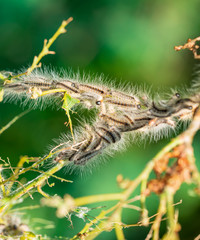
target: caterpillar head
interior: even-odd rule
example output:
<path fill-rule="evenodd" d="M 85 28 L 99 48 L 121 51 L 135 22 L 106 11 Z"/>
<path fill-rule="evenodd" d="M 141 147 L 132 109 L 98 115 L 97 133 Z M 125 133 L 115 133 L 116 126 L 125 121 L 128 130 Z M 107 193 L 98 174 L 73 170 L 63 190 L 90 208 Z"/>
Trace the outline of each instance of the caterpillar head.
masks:
<path fill-rule="evenodd" d="M 179 104 L 177 104 L 176 108 L 175 106 L 175 110 L 177 107 L 177 111 L 174 112 L 173 116 L 177 117 L 180 120 L 188 120 L 192 119 L 193 116 L 195 112 L 199 105 L 200 104 L 189 99 L 183 99 Z"/>

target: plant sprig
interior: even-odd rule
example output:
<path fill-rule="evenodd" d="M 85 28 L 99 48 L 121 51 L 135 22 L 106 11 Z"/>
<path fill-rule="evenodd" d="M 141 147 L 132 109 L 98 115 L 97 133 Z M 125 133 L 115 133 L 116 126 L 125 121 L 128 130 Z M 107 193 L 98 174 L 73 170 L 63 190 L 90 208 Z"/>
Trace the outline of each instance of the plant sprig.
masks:
<path fill-rule="evenodd" d="M 4 78 L 3 79 L 5 84 L 10 83 L 11 80 L 17 78 L 18 78 L 24 75 L 28 75 L 36 68 L 42 67 L 41 66 L 41 61 L 44 56 L 51 54 L 55 54 L 55 51 L 50 51 L 49 49 L 51 46 L 60 35 L 67 32 L 66 27 L 73 19 L 72 17 L 71 17 L 66 20 L 64 20 L 58 29 L 55 33 L 49 40 L 45 39 L 44 42 L 43 48 L 39 55 L 34 57 L 32 64 L 26 71 L 17 75 L 9 75 L 8 77 Z M 1 75 L 2 77 L 2 74 Z"/>

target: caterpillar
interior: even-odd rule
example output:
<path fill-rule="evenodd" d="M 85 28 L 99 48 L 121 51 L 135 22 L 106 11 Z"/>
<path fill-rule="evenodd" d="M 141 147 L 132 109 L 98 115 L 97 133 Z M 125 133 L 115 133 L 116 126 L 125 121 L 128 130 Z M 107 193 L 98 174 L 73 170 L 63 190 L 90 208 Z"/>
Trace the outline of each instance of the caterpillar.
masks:
<path fill-rule="evenodd" d="M 9 83 L 2 86 L 5 92 L 5 101 L 20 101 L 23 105 L 31 101 L 30 105 L 33 109 L 39 105 L 43 107 L 45 101 L 51 104 L 54 102 L 53 99 L 58 99 L 59 105 L 65 92 L 73 98 L 78 99 L 81 105 L 89 109 L 96 108 L 97 112 L 95 120 L 92 125 L 85 124 L 75 136 L 75 141 L 63 140 L 56 148 L 56 154 L 54 154 L 54 163 L 61 160 L 68 160 L 74 165 L 85 165 L 99 155 L 110 149 L 119 149 L 130 134 L 144 136 L 148 135 L 156 140 L 168 134 L 169 132 L 174 130 L 180 121 L 186 121 L 191 120 L 200 103 L 200 91 L 198 82 L 194 83 L 195 89 L 191 88 L 182 95 L 178 92 L 173 91 L 167 99 L 161 99 L 161 97 L 150 97 L 145 93 L 141 91 L 133 89 L 130 91 L 122 91 L 110 86 L 106 86 L 101 80 L 96 79 L 99 84 L 96 84 L 87 80 L 81 80 L 80 74 L 74 75 L 62 74 L 62 77 L 52 71 L 37 69 L 29 75 L 24 75 Z M 1 72 L 5 77 L 11 74 L 7 72 Z M 48 95 L 42 96 L 45 91 L 48 91 Z"/>

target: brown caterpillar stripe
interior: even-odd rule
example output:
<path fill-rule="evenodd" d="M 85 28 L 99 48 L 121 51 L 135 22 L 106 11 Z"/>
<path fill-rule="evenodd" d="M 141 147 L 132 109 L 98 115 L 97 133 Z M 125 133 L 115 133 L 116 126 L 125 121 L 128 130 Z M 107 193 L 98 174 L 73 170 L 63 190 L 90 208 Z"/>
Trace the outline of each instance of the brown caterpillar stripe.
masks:
<path fill-rule="evenodd" d="M 118 140 L 114 134 L 113 133 L 113 132 L 105 128 L 101 127 L 99 129 L 103 130 L 110 138 L 112 143 L 114 143 L 118 141 Z"/>
<path fill-rule="evenodd" d="M 90 134 L 89 138 L 86 142 L 81 145 L 80 150 L 83 151 L 87 150 L 87 149 L 90 145 L 91 144 L 94 137 L 92 137 L 94 136 Z"/>
<path fill-rule="evenodd" d="M 100 131 L 97 130 L 95 131 L 98 136 L 107 143 L 110 144 L 112 143 L 112 139 L 110 139 L 105 135 L 98 132 Z"/>
<path fill-rule="evenodd" d="M 134 123 L 134 121 L 126 114 L 124 114 L 124 118 L 125 116 L 126 120 L 127 118 L 131 125 L 135 124 Z"/>
<path fill-rule="evenodd" d="M 98 135 L 98 138 L 95 136 L 90 146 L 89 145 L 88 151 L 97 150 L 97 149 L 100 145 L 102 141 L 102 140 Z"/>
<path fill-rule="evenodd" d="M 134 119 L 135 122 L 144 121 L 151 121 L 153 119 L 148 117 L 144 117 L 142 118 L 138 118 Z"/>
<path fill-rule="evenodd" d="M 125 97 L 126 100 L 135 101 L 136 101 L 135 97 L 132 96 L 119 91 L 117 91 L 113 90 L 112 92 L 112 96 L 116 96 L 116 97 L 124 99 Z"/>
<path fill-rule="evenodd" d="M 24 82 L 22 82 L 22 84 L 27 85 L 33 87 L 45 87 L 50 88 L 51 87 L 51 83 L 41 82 L 26 81 Z"/>
<path fill-rule="evenodd" d="M 117 119 L 104 114 L 101 114 L 100 117 L 106 120 L 108 120 L 112 121 L 112 122 L 117 124 L 120 125 L 126 125 L 124 126 L 130 125 L 125 121 L 119 120 Z"/>
<path fill-rule="evenodd" d="M 102 89 L 95 86 L 93 86 L 85 84 L 80 84 L 79 86 L 80 90 L 86 91 L 91 90 L 95 92 L 101 94 L 99 95 L 103 95 L 107 94 L 107 91 L 102 90 Z"/>
<path fill-rule="evenodd" d="M 136 104 L 127 103 L 116 100 L 108 99 L 107 98 L 105 102 L 119 106 L 126 108 L 130 108 L 128 107 L 132 108 L 136 108 Z"/>
<path fill-rule="evenodd" d="M 62 86 L 61 87 L 61 88 L 64 87 L 64 89 L 68 89 L 70 91 L 75 93 L 79 93 L 79 91 L 78 90 L 68 86 L 66 84 L 62 83 L 58 83 L 60 82 L 56 83 L 56 87 Z"/>
<path fill-rule="evenodd" d="M 86 164 L 86 162 L 97 155 L 102 150 L 95 150 L 93 151 L 84 153 L 84 154 L 74 161 L 74 164 L 78 165 L 82 165 Z"/>
<path fill-rule="evenodd" d="M 80 135 L 74 140 L 79 142 L 74 145 L 71 141 L 67 150 L 64 150 L 58 154 L 55 160 L 64 159 L 68 159 L 75 164 L 82 165 L 95 156 L 102 153 L 104 149 L 116 144 L 124 136 L 126 132 L 133 132 L 139 130 L 146 138 L 148 133 L 151 138 L 155 135 L 163 136 L 165 133 L 167 136 L 169 128 L 175 128 L 179 121 L 192 119 L 194 113 L 199 106 L 200 102 L 199 83 L 197 84 L 194 90 L 188 91 L 188 97 L 182 98 L 178 92 L 169 99 L 152 99 L 148 97 L 148 93 L 132 94 L 130 95 L 120 91 L 102 85 L 100 86 L 87 83 L 80 83 L 78 77 L 66 77 L 62 80 L 59 75 L 53 74 L 52 75 L 41 72 L 37 73 L 32 73 L 28 76 L 24 75 L 14 82 L 8 82 L 1 88 L 5 88 L 5 100 L 10 99 L 13 101 L 18 101 L 28 103 L 30 98 L 30 93 L 34 93 L 34 87 L 39 88 L 35 90 L 42 91 L 46 89 L 53 89 L 60 88 L 70 94 L 72 98 L 76 98 L 88 109 L 94 109 L 95 113 L 94 125 L 88 129 L 82 129 Z M 59 96 L 64 93 L 50 94 L 54 91 L 47 91 L 44 95 L 49 94 L 49 98 L 42 98 L 41 101 L 30 100 L 30 107 L 35 107 L 35 105 L 42 105 L 46 101 L 48 105 L 54 97 Z M 61 98 L 58 98 L 60 106 L 62 106 Z M 9 76 L 11 73 L 4 73 L 4 74 Z M 72 80 L 77 78 L 77 81 Z M 29 94 L 27 89 L 30 89 Z"/>

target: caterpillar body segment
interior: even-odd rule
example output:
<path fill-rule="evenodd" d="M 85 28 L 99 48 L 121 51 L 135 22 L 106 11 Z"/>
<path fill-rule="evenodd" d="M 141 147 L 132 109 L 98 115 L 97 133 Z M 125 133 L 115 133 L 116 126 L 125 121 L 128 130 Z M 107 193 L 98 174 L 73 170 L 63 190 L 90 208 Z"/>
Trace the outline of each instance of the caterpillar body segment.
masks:
<path fill-rule="evenodd" d="M 82 84 L 84 83 L 80 84 L 79 85 L 79 90 L 84 93 L 85 92 L 89 92 L 94 94 L 99 95 L 103 97 L 103 96 L 107 96 L 111 94 L 111 90 L 105 87 L 101 87 L 88 84 Z"/>
<path fill-rule="evenodd" d="M 109 147 L 113 144 L 121 140 L 121 135 L 120 131 L 116 128 L 115 127 L 111 127 L 105 123 L 103 122 L 99 122 L 96 124 L 97 125 L 90 128 L 88 126 L 87 131 L 88 129 L 87 134 L 84 135 L 86 136 L 82 136 L 80 142 L 75 144 L 71 146 L 65 150 L 64 151 L 62 150 L 55 159 L 55 161 L 58 161 L 62 159 L 67 159 L 77 165 L 83 165 L 89 160 L 97 155 L 102 153 L 103 150 Z"/>
<path fill-rule="evenodd" d="M 160 118 L 167 118 L 172 117 L 170 118 L 176 117 L 179 119 L 183 119 L 188 117 L 188 114 L 191 118 L 193 114 L 196 109 L 199 105 L 199 103 L 194 101 L 189 98 L 184 98 L 186 99 L 179 99 L 175 101 L 172 104 L 170 101 L 170 104 L 166 104 L 166 106 L 157 106 L 153 101 L 152 107 L 149 109 L 150 115 Z"/>
<path fill-rule="evenodd" d="M 80 92 L 79 91 L 76 87 L 75 88 L 73 82 L 69 81 L 62 81 L 58 82 L 54 81 L 52 84 L 52 88 L 55 89 L 61 89 L 66 90 L 66 92 L 70 95 L 76 97 L 74 96 L 79 96 Z"/>
<path fill-rule="evenodd" d="M 81 83 L 81 79 L 75 79 L 77 78 L 72 76 L 72 79 L 67 77 L 63 79 L 55 73 L 47 73 L 47 70 L 42 71 L 36 70 L 36 71 L 27 76 L 27 75 L 22 76 L 18 78 L 9 84 L 4 85 L 4 89 L 8 92 L 14 93 L 27 95 L 29 97 L 32 89 L 39 92 L 42 92 L 54 89 L 62 89 L 66 91 L 72 97 L 77 98 L 83 102 L 88 100 L 95 102 L 102 101 L 110 103 L 110 105 L 115 105 L 119 108 L 134 108 L 138 103 L 138 109 L 140 103 L 138 97 L 129 95 L 117 90 L 107 87 L 93 84 L 85 83 Z M 52 91 L 51 95 L 57 95 Z M 3 74 L 6 76 L 6 73 Z"/>
<path fill-rule="evenodd" d="M 62 159 L 68 160 L 75 165 L 84 165 L 92 159 L 101 154 L 108 149 L 116 148 L 121 144 L 129 133 L 140 135 L 144 140 L 148 136 L 150 139 L 157 140 L 164 136 L 168 136 L 169 133 L 175 131 L 176 127 L 180 121 L 186 121 L 192 119 L 193 115 L 200 104 L 200 84 L 195 83 L 196 89 L 189 90 L 183 95 L 176 91 L 172 92 L 171 97 L 167 99 L 161 99 L 158 97 L 151 98 L 147 92 L 134 91 L 130 94 L 112 87 L 106 86 L 100 80 L 96 83 L 85 82 L 75 75 L 61 77 L 57 74 L 37 71 L 27 75 L 22 76 L 10 83 L 3 86 L 5 91 L 6 99 L 13 99 L 14 101 L 18 98 L 25 104 L 31 101 L 32 108 L 42 104 L 41 101 L 47 99 L 52 103 L 55 98 L 59 100 L 58 102 L 62 107 L 62 99 L 65 93 L 69 94 L 72 98 L 78 99 L 83 106 L 89 109 L 96 108 L 97 110 L 96 120 L 92 126 L 85 126 L 75 138 L 75 142 L 65 143 L 61 143 L 66 147 L 60 147 L 54 159 L 56 162 Z M 11 74 L 3 72 L 4 76 Z"/>

